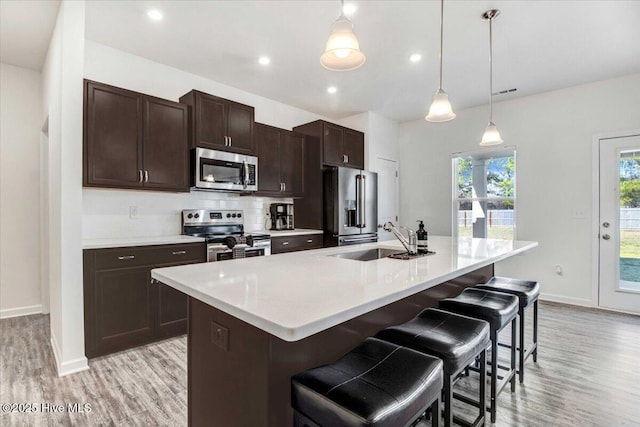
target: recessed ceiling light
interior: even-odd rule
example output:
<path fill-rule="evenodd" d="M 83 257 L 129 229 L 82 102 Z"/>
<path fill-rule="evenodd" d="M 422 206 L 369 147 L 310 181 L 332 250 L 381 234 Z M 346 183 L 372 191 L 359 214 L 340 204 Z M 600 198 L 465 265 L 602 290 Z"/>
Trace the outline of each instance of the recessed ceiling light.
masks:
<path fill-rule="evenodd" d="M 410 55 L 409 60 L 414 63 L 421 61 L 422 57 L 422 55 L 417 53 L 413 53 L 415 54 Z"/>
<path fill-rule="evenodd" d="M 147 14 L 150 19 L 155 21 L 159 21 L 163 19 L 163 15 L 162 12 L 156 9 L 152 9 L 148 10 Z"/>
<path fill-rule="evenodd" d="M 327 88 L 327 92 L 331 94 L 335 94 L 337 92 L 337 88 L 335 86 L 331 86 Z"/>
<path fill-rule="evenodd" d="M 262 65 L 266 65 L 270 64 L 271 60 L 269 57 L 265 56 L 261 56 L 258 60 L 258 62 Z"/>
<path fill-rule="evenodd" d="M 343 13 L 347 16 L 353 15 L 356 11 L 357 10 L 357 6 L 355 4 L 351 3 L 348 3 L 343 6 Z"/>

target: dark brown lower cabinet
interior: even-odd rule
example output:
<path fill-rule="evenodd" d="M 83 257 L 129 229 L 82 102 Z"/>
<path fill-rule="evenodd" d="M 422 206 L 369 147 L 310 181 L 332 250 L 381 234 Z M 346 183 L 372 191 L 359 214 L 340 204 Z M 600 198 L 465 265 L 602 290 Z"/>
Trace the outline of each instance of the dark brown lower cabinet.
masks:
<path fill-rule="evenodd" d="M 84 307 L 85 329 L 85 353 L 88 358 L 104 355 L 186 333 L 187 329 L 187 296 L 179 291 L 160 283 L 151 283 L 151 270 L 155 268 L 195 263 L 206 261 L 206 251 L 204 243 L 190 244 L 130 247 L 124 248 L 92 249 L 84 251 Z"/>
<path fill-rule="evenodd" d="M 309 235 L 297 235 L 277 237 L 271 237 L 271 253 L 275 255 L 276 254 L 299 251 L 322 248 L 323 246 L 323 234 L 313 234 Z"/>

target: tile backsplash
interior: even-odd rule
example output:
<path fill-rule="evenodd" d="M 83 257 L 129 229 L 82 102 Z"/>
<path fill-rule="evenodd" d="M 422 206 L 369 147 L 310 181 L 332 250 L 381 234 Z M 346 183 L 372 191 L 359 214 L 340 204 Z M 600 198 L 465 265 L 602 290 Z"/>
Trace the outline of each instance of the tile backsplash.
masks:
<path fill-rule="evenodd" d="M 188 193 L 172 193 L 83 188 L 83 239 L 130 237 L 145 237 L 181 234 L 181 210 L 186 209 L 239 209 L 244 211 L 244 223 L 246 231 L 264 231 L 267 212 L 271 203 L 292 202 L 291 198 L 273 198 L 246 196 L 230 193 L 195 191 Z M 131 210 L 137 211 L 137 216 L 132 217 Z"/>

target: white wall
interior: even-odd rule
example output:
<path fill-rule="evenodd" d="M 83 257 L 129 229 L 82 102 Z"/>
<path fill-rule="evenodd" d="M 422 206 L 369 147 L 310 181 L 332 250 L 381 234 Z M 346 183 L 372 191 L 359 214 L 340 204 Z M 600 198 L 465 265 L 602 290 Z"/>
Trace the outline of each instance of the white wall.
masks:
<path fill-rule="evenodd" d="M 602 132 L 640 128 L 640 74 L 628 76 L 521 98 L 494 104 L 494 119 L 506 144 L 517 146 L 517 239 L 538 241 L 540 247 L 524 255 L 499 263 L 496 268 L 499 274 L 541 281 L 543 298 L 584 305 L 594 305 L 598 302 L 592 291 L 592 257 L 592 161 L 592 136 Z M 400 124 L 400 157 L 403 167 L 401 177 L 401 220 L 409 225 L 417 216 L 425 218 L 430 233 L 451 234 L 452 189 L 451 178 L 451 153 L 479 150 L 478 143 L 488 119 L 488 106 L 457 111 L 457 119 L 450 122 L 435 124 L 419 120 Z M 555 264 L 564 266 L 564 275 L 555 275 Z M 576 210 L 588 213 L 584 219 L 573 218 Z"/>
<path fill-rule="evenodd" d="M 0 318 L 37 313 L 42 311 L 40 267 L 39 192 L 40 174 L 39 170 L 41 113 L 41 74 L 36 71 L 1 63 L 0 68 L 0 266 Z"/>
<path fill-rule="evenodd" d="M 61 3 L 56 23 L 43 69 L 43 98 L 41 122 L 44 117 L 49 117 L 48 160 L 49 169 L 48 186 L 44 191 L 49 202 L 49 273 L 51 342 L 59 376 L 89 368 L 84 353 L 82 252 L 82 233 L 81 229 L 82 211 L 82 83 L 84 59 L 84 23 L 85 1 L 65 1 Z"/>

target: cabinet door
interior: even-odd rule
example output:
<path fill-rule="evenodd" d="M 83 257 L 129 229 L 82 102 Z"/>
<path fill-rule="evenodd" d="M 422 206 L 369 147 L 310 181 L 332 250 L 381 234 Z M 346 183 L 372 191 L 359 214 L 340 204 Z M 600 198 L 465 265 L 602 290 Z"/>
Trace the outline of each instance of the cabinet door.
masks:
<path fill-rule="evenodd" d="M 287 196 L 302 196 L 304 193 L 304 176 L 303 172 L 304 152 L 304 136 L 286 131 L 282 131 L 281 148 L 281 170 L 282 180 L 284 184 L 284 191 Z"/>
<path fill-rule="evenodd" d="M 188 296 L 174 288 L 168 286 L 161 283 L 156 283 L 158 303 L 157 304 L 157 322 L 156 339 L 166 338 L 187 333 L 187 318 Z"/>
<path fill-rule="evenodd" d="M 254 112 L 254 108 L 252 107 L 230 101 L 227 102 L 227 136 L 229 136 L 231 145 L 225 150 L 248 154 L 254 154 L 255 150 L 253 136 Z"/>
<path fill-rule="evenodd" d="M 344 140 L 343 151 L 347 158 L 347 166 L 360 169 L 364 169 L 364 134 L 360 132 L 344 129 Z"/>
<path fill-rule="evenodd" d="M 269 193 L 280 193 L 282 180 L 281 177 L 281 158 L 280 154 L 281 134 L 280 130 L 269 126 L 260 125 L 256 125 L 256 129 L 258 160 L 258 188 L 260 192 Z"/>
<path fill-rule="evenodd" d="M 187 106 L 173 102 L 149 97 L 144 99 L 144 136 L 143 153 L 145 176 L 144 186 L 148 188 L 177 191 L 189 191 L 189 185 L 188 113 Z"/>
<path fill-rule="evenodd" d="M 92 357 L 126 349 L 149 342 L 153 339 L 154 329 L 154 308 L 150 278 L 150 266 L 93 271 L 88 284 L 85 279 L 85 325 L 90 327 L 87 331 L 86 353 L 88 357 Z"/>
<path fill-rule="evenodd" d="M 85 80 L 84 121 L 84 149 L 83 174 L 85 186 L 96 186 L 130 188 L 143 187 L 140 173 L 143 169 L 142 152 L 142 101 L 138 94 L 122 89 Z"/>
<path fill-rule="evenodd" d="M 198 93 L 196 96 L 195 117 L 195 145 L 201 147 L 212 149 L 226 149 L 226 101 L 217 97 L 213 97 Z"/>
<path fill-rule="evenodd" d="M 330 164 L 338 166 L 344 166 L 343 155 L 343 128 L 327 123 L 324 126 L 323 155 L 323 162 L 326 164 Z"/>

